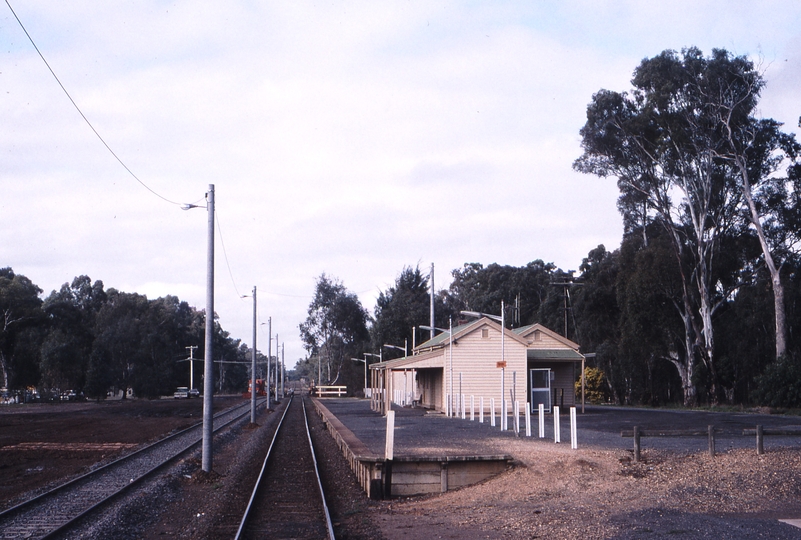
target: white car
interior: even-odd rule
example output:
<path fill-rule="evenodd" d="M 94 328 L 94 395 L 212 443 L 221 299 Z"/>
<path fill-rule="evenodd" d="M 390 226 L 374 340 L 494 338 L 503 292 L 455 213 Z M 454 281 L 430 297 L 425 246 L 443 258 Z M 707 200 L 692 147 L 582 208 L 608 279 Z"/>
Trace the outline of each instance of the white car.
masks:
<path fill-rule="evenodd" d="M 181 399 L 188 398 L 190 397 L 190 393 L 188 387 L 178 387 L 176 391 L 174 393 L 174 398 L 177 399 Z"/>

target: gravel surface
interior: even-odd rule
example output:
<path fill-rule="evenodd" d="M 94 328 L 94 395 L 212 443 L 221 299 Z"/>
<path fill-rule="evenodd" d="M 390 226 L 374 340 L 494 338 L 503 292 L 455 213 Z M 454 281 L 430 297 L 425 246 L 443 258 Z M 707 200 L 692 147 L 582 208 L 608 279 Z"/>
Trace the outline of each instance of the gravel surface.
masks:
<path fill-rule="evenodd" d="M 3 480 L 0 484 L 0 509 L 4 509 L 36 492 L 60 483 L 131 451 L 141 444 L 154 441 L 174 430 L 183 429 L 201 420 L 202 400 L 128 400 L 100 402 L 13 405 L 0 407 L 0 472 Z M 215 399 L 216 407 L 221 409 L 237 401 L 230 398 Z"/>
<path fill-rule="evenodd" d="M 579 417 L 579 449 L 570 450 L 569 440 L 557 445 L 553 441 L 503 436 L 483 443 L 491 450 L 514 456 L 515 465 L 506 472 L 480 484 L 433 496 L 371 501 L 364 496 L 337 447 L 315 415 L 311 415 L 313 435 L 318 451 L 338 538 L 404 539 L 427 538 L 586 538 L 597 539 L 672 538 L 801 538 L 801 530 L 778 520 L 801 518 L 801 453 L 796 438 L 766 438 L 766 454 L 757 457 L 753 439 L 733 436 L 737 430 L 773 420 L 783 426 L 801 423 L 798 418 L 734 413 L 731 426 L 725 416 L 704 417 L 682 412 L 606 409 Z M 98 526 L 90 538 L 233 538 L 232 523 L 244 506 L 261 459 L 255 450 L 266 447 L 272 435 L 270 427 L 277 414 L 260 413 L 256 429 L 243 426 L 215 440 L 214 475 L 200 475 L 198 457 L 184 459 L 179 468 L 165 474 Z M 707 455 L 705 439 L 643 439 L 643 462 L 633 463 L 630 439 L 620 438 L 620 429 L 630 429 L 631 421 L 645 428 L 674 428 L 683 422 L 696 427 L 720 423 L 732 436 L 720 439 L 716 458 Z"/>

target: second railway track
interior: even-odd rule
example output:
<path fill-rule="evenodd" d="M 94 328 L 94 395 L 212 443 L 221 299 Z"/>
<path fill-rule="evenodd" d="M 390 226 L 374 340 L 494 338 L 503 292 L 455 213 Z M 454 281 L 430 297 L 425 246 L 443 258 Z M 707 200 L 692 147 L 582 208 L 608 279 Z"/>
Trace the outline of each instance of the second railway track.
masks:
<path fill-rule="evenodd" d="M 52 538 L 65 535 L 71 526 L 89 513 L 106 504 L 127 489 L 199 443 L 202 424 L 197 424 L 154 443 L 78 478 L 61 485 L 43 494 L 0 513 L 0 539 L 30 538 L 35 539 Z M 250 404 L 227 409 L 214 416 L 215 432 L 249 415 Z"/>
<path fill-rule="evenodd" d="M 304 539 L 334 539 L 333 530 L 321 483 L 308 426 L 304 401 L 301 396 L 295 396 L 288 404 L 269 449 L 248 506 L 235 539 L 279 539 L 283 538 Z"/>

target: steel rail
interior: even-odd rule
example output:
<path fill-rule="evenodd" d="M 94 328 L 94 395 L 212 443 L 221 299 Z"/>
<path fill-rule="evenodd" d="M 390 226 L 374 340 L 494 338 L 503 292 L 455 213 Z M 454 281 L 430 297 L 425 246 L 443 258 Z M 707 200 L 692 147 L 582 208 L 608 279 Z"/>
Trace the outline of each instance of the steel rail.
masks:
<path fill-rule="evenodd" d="M 191 431 L 200 429 L 202 423 L 198 422 L 189 427 L 167 436 L 146 446 L 76 478 L 70 480 L 48 491 L 6 510 L 0 514 L 0 529 L 5 529 L 2 538 L 13 538 L 17 537 L 45 539 L 63 533 L 87 515 L 106 505 L 151 475 L 198 445 L 201 440 L 198 436 L 172 452 L 167 458 L 161 459 L 153 466 L 148 467 L 144 472 L 139 471 L 122 487 L 111 490 L 107 493 L 99 493 L 99 499 L 71 516 L 63 516 L 63 520 L 56 516 L 48 516 L 54 528 L 41 531 L 49 525 L 43 524 L 38 525 L 39 532 L 28 531 L 21 536 L 12 536 L 13 532 L 6 528 L 9 522 L 38 505 L 42 505 L 64 494 L 69 494 L 69 490 L 97 478 L 106 473 L 113 474 L 116 467 L 120 472 L 124 466 L 136 463 L 135 458 L 147 459 L 146 452 L 154 451 L 171 443 L 177 443 L 179 437 L 189 436 Z M 250 403 L 230 408 L 215 415 L 218 420 L 227 416 L 231 417 L 222 424 L 215 426 L 215 433 L 240 420 L 249 414 Z M 82 497 L 87 495 L 83 492 Z"/>
<path fill-rule="evenodd" d="M 306 433 L 310 447 L 318 486 L 325 516 L 328 535 L 329 540 L 335 540 L 334 532 L 329 510 L 327 504 L 324 490 L 323 488 L 315 452 L 309 428 L 307 413 L 306 412 L 305 401 L 302 400 L 304 417 L 304 421 Z"/>
<path fill-rule="evenodd" d="M 274 434 L 253 489 L 246 509 L 236 534 L 235 540 L 242 540 L 246 527 L 251 516 L 257 496 L 264 479 L 265 472 L 272 454 L 273 447 L 280 431 L 283 426 L 284 419 L 294 398 L 294 394 L 286 407 Z M 333 527 L 323 488 L 319 469 L 309 428 L 308 420 L 304 400 L 301 398 L 305 430 L 313 463 L 318 488 L 326 523 L 327 538 L 330 540 L 335 540 Z"/>
<path fill-rule="evenodd" d="M 281 418 L 277 426 L 268 449 L 259 474 L 257 478 L 248 503 L 236 534 L 235 540 L 240 540 L 242 534 L 248 519 L 260 485 L 264 476 L 265 471 L 276 440 L 284 420 L 294 398 L 294 394 L 290 399 L 285 408 Z"/>

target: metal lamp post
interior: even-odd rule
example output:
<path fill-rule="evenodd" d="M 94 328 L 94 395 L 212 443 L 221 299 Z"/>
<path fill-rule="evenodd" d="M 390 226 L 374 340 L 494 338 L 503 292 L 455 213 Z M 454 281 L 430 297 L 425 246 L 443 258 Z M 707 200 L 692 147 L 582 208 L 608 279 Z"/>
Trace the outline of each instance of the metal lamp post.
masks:
<path fill-rule="evenodd" d="M 214 219 L 215 197 L 214 184 L 210 184 L 206 195 L 208 219 L 207 250 L 207 273 L 204 364 L 202 448 L 202 470 L 207 473 L 212 471 L 213 406 L 213 386 L 214 382 L 213 365 L 214 296 Z M 186 210 L 200 207 L 194 204 L 184 204 L 181 209 Z"/>
<path fill-rule="evenodd" d="M 214 185 L 210 184 L 207 196 L 208 226 L 207 255 L 207 280 L 205 332 L 203 420 L 202 447 L 202 470 L 208 473 L 212 471 L 213 452 L 212 448 L 213 426 L 213 390 L 214 386 L 213 359 L 214 294 L 214 220 L 215 198 Z"/>
<path fill-rule="evenodd" d="M 256 376 L 256 360 L 257 354 L 256 350 L 257 334 L 257 287 L 254 285 L 252 294 L 253 304 L 253 321 L 252 338 L 253 342 L 252 347 L 251 378 L 250 386 L 251 394 L 251 424 L 256 424 L 256 386 L 255 382 Z M 249 296 L 243 294 L 243 298 Z"/>

